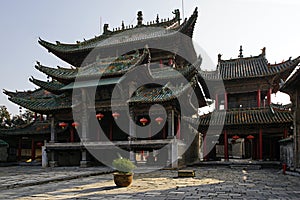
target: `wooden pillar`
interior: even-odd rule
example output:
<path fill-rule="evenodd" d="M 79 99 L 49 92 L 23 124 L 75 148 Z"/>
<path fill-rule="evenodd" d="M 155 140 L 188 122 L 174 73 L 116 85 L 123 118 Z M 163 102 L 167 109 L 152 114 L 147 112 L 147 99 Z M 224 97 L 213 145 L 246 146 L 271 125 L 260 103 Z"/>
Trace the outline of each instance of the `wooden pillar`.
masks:
<path fill-rule="evenodd" d="M 169 111 L 168 116 L 168 138 L 173 138 L 174 136 L 174 110 L 170 110 L 172 111 Z"/>
<path fill-rule="evenodd" d="M 283 138 L 287 138 L 288 136 L 288 129 L 286 128 L 284 129 Z"/>
<path fill-rule="evenodd" d="M 130 119 L 129 124 L 129 133 L 130 137 L 136 137 L 135 120 L 134 122 L 135 118 L 134 113 L 132 112 L 130 112 L 131 119 L 130 117 L 129 121 Z"/>
<path fill-rule="evenodd" d="M 203 158 L 205 162 L 208 158 L 208 153 L 206 148 L 207 140 L 206 141 L 207 137 L 206 139 L 206 133 L 204 133 L 203 136 Z"/>
<path fill-rule="evenodd" d="M 109 137 L 109 140 L 112 141 L 113 139 L 113 120 L 112 122 L 113 118 L 110 123 Z"/>
<path fill-rule="evenodd" d="M 35 147 L 35 141 L 36 140 L 32 139 L 31 144 L 31 159 L 32 161 L 35 160 L 35 154 L 36 156 L 35 152 L 36 154 L 35 150 L 36 152 Z"/>
<path fill-rule="evenodd" d="M 258 108 L 261 107 L 261 91 L 262 90 L 258 89 L 257 94 L 257 106 Z"/>
<path fill-rule="evenodd" d="M 271 99 L 272 89 L 271 87 L 268 91 L 267 98 L 267 102 L 269 106 L 271 103 Z"/>
<path fill-rule="evenodd" d="M 262 129 L 259 129 L 259 160 L 263 160 L 263 142 L 262 139 L 263 141 L 262 134 Z"/>
<path fill-rule="evenodd" d="M 163 139 L 166 139 L 166 123 L 163 128 Z"/>
<path fill-rule="evenodd" d="M 51 121 L 51 131 L 50 129 L 51 133 L 50 143 L 51 141 L 51 143 L 55 143 L 56 139 L 55 126 L 54 116 L 52 116 Z"/>
<path fill-rule="evenodd" d="M 82 115 L 81 113 L 82 118 L 81 131 L 82 132 L 81 139 L 83 142 L 88 140 L 88 122 L 87 105 L 87 95 L 85 89 L 83 89 L 81 90 L 82 100 Z"/>
<path fill-rule="evenodd" d="M 18 149 L 18 161 L 21 161 L 22 153 L 22 139 L 20 136 L 19 140 Z"/>
<path fill-rule="evenodd" d="M 227 132 L 225 129 L 223 133 L 224 133 L 224 157 L 225 161 L 228 161 L 229 160 L 228 149 L 228 137 Z"/>
<path fill-rule="evenodd" d="M 150 141 L 152 136 L 151 124 L 151 123 L 147 125 L 149 126 L 148 133 L 148 137 Z"/>
<path fill-rule="evenodd" d="M 70 142 L 73 143 L 74 141 L 74 129 L 72 126 L 70 129 Z"/>
<path fill-rule="evenodd" d="M 215 109 L 218 110 L 219 110 L 218 105 L 219 107 L 218 98 L 218 94 L 215 94 Z"/>
<path fill-rule="evenodd" d="M 224 107 L 226 111 L 228 108 L 228 94 L 225 90 L 224 99 Z"/>
<path fill-rule="evenodd" d="M 177 132 L 176 130 L 177 133 L 176 135 L 178 140 L 179 139 L 181 138 L 181 126 L 180 117 L 178 114 L 177 122 L 178 120 L 177 125 Z"/>

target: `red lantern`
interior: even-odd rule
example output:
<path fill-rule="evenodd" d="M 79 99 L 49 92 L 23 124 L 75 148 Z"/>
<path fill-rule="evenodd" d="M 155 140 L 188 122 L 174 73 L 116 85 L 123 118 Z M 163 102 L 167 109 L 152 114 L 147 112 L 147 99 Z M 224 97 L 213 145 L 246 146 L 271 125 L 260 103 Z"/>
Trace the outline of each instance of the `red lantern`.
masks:
<path fill-rule="evenodd" d="M 240 138 L 238 135 L 235 135 L 231 138 L 235 140 L 236 140 Z"/>
<path fill-rule="evenodd" d="M 73 127 L 77 128 L 79 125 L 79 123 L 77 122 L 73 122 L 72 125 Z"/>
<path fill-rule="evenodd" d="M 140 122 L 144 125 L 149 121 L 147 119 L 143 117 L 143 118 L 140 119 Z"/>
<path fill-rule="evenodd" d="M 251 140 L 255 138 L 254 137 L 253 135 L 249 135 L 248 134 L 247 139 Z"/>
<path fill-rule="evenodd" d="M 158 117 L 154 120 L 159 124 L 161 124 L 162 121 L 163 123 L 163 118 L 159 117 Z"/>
<path fill-rule="evenodd" d="M 42 147 L 43 145 L 43 143 L 42 142 L 38 142 L 36 143 L 37 147 Z"/>
<path fill-rule="evenodd" d="M 96 116 L 96 117 L 99 121 L 105 116 L 101 113 L 98 113 Z"/>
<path fill-rule="evenodd" d="M 115 112 L 111 115 L 116 119 L 121 115 L 119 113 Z"/>
<path fill-rule="evenodd" d="M 60 122 L 59 125 L 62 129 L 66 128 L 68 125 L 68 124 L 64 122 Z"/>

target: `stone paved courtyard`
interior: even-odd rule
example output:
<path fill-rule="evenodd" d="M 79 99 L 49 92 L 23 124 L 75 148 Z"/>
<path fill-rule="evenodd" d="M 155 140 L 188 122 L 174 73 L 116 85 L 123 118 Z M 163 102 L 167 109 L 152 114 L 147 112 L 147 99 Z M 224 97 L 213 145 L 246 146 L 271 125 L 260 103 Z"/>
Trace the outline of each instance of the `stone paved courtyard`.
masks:
<path fill-rule="evenodd" d="M 254 170 L 234 169 L 219 166 L 214 168 L 208 167 L 203 167 L 187 168 L 196 170 L 196 178 L 177 178 L 177 171 L 167 170 L 162 170 L 150 173 L 142 174 L 135 174 L 134 181 L 130 187 L 126 188 L 119 188 L 114 185 L 111 174 L 96 175 L 110 170 L 106 168 L 67 168 L 43 169 L 36 167 L 23 167 L 1 168 L 0 199 L 156 199 L 177 199 L 270 199 L 300 199 L 300 177 L 287 175 L 283 175 L 278 169 L 268 169 Z M 50 177 L 54 180 L 60 177 L 60 181 L 53 182 L 29 186 L 15 185 L 15 188 L 7 189 L 8 185 L 16 182 L 33 181 L 41 181 Z M 66 180 L 62 177 L 73 177 L 75 179 Z M 92 175 L 88 177 L 88 172 Z"/>

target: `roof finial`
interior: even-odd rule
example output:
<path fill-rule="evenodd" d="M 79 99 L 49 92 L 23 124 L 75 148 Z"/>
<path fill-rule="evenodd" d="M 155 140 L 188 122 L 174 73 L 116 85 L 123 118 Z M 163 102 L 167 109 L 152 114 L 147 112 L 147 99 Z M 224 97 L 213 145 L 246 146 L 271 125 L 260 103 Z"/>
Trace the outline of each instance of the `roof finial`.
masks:
<path fill-rule="evenodd" d="M 222 54 L 218 54 L 218 61 L 221 61 Z"/>
<path fill-rule="evenodd" d="M 242 45 L 240 45 L 240 50 L 239 51 L 240 53 L 238 57 L 241 58 L 243 58 L 243 54 L 242 51 L 243 53 Z"/>
<path fill-rule="evenodd" d="M 120 26 L 122 26 L 122 30 L 126 29 L 125 28 L 124 21 L 122 21 L 122 25 Z"/>
<path fill-rule="evenodd" d="M 137 19 L 138 23 L 137 25 L 140 26 L 142 25 L 143 17 L 142 11 L 138 11 L 137 17 L 138 15 Z"/>
<path fill-rule="evenodd" d="M 264 56 L 266 55 L 266 47 L 264 47 L 260 50 L 262 51 L 261 55 Z"/>

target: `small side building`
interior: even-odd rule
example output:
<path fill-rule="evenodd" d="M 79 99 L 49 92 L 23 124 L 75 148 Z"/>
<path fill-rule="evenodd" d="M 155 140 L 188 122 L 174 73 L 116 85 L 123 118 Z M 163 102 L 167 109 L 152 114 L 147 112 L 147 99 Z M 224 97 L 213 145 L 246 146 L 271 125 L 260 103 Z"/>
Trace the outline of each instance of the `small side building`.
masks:
<path fill-rule="evenodd" d="M 287 80 L 281 88 L 281 91 L 289 94 L 291 98 L 292 103 L 293 119 L 294 119 L 293 124 L 293 158 L 294 168 L 299 169 L 300 169 L 300 72 L 299 67 L 294 70 L 294 72 Z"/>

